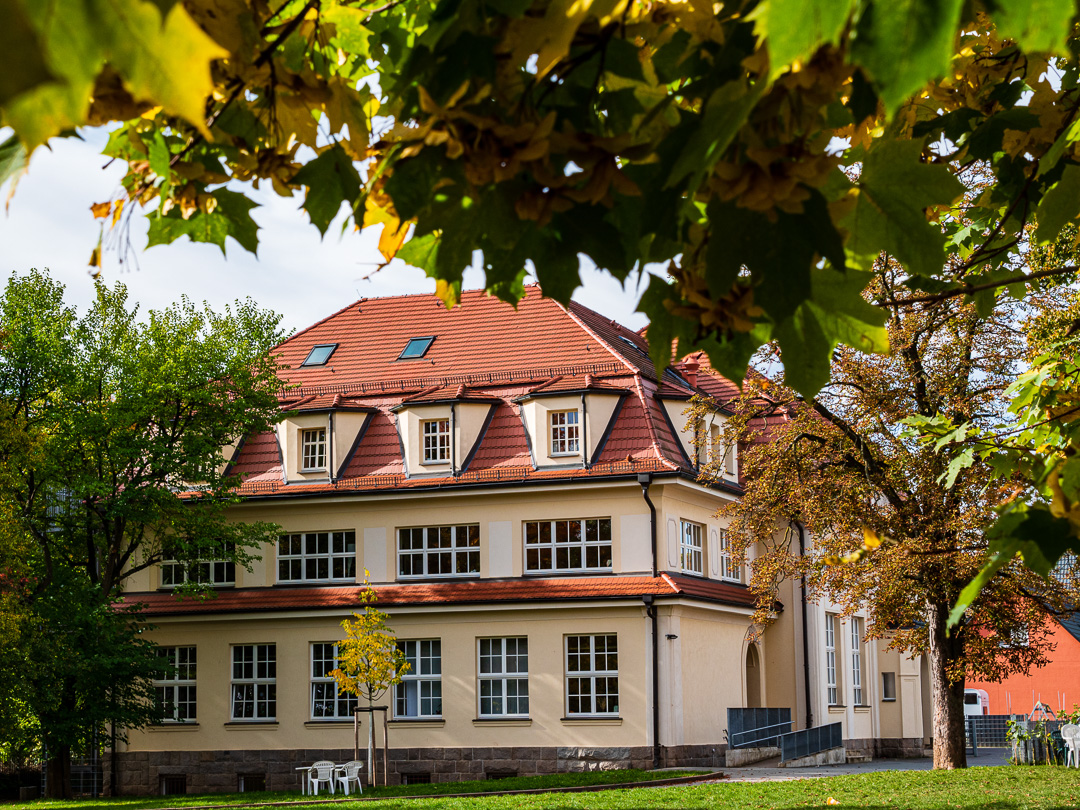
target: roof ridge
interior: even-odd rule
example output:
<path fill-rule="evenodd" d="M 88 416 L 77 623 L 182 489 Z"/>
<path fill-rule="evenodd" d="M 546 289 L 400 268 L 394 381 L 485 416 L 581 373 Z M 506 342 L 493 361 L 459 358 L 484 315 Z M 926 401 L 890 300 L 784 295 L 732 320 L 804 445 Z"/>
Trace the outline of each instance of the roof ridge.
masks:
<path fill-rule="evenodd" d="M 566 375 L 560 374 L 555 376 L 554 376 L 534 387 L 529 390 L 529 394 L 535 393 L 553 385 L 566 377 Z"/>
<path fill-rule="evenodd" d="M 682 593 L 683 589 L 679 587 L 677 583 L 674 581 L 666 571 L 660 572 L 660 577 L 677 593 Z"/>
<path fill-rule="evenodd" d="M 603 319 L 604 316 L 577 302 L 571 301 L 569 306 L 562 307 L 567 314 L 588 334 L 615 358 L 635 374 L 641 373 L 641 369 L 630 363 L 628 359 L 618 352 L 605 340 L 590 327 L 578 313 L 571 311 L 570 306 L 585 310 Z M 612 319 L 607 319 L 614 325 L 619 325 Z"/>
<path fill-rule="evenodd" d="M 402 404 L 403 404 L 424 396 L 447 386 L 433 385 L 421 390 L 402 399 Z"/>
<path fill-rule="evenodd" d="M 645 394 L 642 384 L 641 374 L 636 374 L 634 380 L 634 384 L 642 404 L 645 419 L 648 429 L 651 443 L 658 458 L 670 464 L 660 447 L 655 425 L 648 398 Z"/>

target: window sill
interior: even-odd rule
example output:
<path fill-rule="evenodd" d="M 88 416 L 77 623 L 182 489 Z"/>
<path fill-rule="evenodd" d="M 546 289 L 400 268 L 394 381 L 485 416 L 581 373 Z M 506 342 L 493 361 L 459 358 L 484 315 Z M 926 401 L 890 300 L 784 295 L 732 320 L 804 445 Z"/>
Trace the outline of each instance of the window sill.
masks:
<path fill-rule="evenodd" d="M 623 722 L 622 718 L 618 716 L 575 716 L 573 717 L 564 717 L 559 720 L 564 725 L 574 726 L 577 725 L 607 725 L 620 726 Z"/>
<path fill-rule="evenodd" d="M 581 456 L 580 450 L 575 452 L 559 453 L 549 453 L 549 458 L 567 459 L 568 458 L 580 458 Z"/>
<path fill-rule="evenodd" d="M 450 461 L 448 457 L 447 459 L 443 460 L 425 460 L 421 462 L 421 466 L 441 467 L 439 466 L 447 467 L 450 465 Z"/>
<path fill-rule="evenodd" d="M 523 576 L 527 578 L 591 576 L 599 574 L 609 574 L 613 573 L 613 567 L 603 567 L 605 568 L 587 569 L 553 570 L 535 571 L 525 571 Z"/>
<path fill-rule="evenodd" d="M 860 705 L 853 706 L 855 713 L 867 713 L 871 711 L 871 707 L 867 705 Z"/>
<path fill-rule="evenodd" d="M 352 727 L 354 723 L 353 719 L 332 719 L 310 720 L 304 723 L 304 728 L 320 728 L 340 726 L 341 727 Z"/>
<path fill-rule="evenodd" d="M 828 706 L 828 711 L 831 713 L 842 713 L 846 710 L 846 706 L 842 704 L 832 704 Z"/>
<path fill-rule="evenodd" d="M 145 726 L 145 730 L 149 732 L 193 731 L 199 731 L 199 725 L 197 721 L 191 722 L 182 722 L 162 723 Z"/>
<path fill-rule="evenodd" d="M 392 727 L 440 728 L 445 727 L 445 720 L 442 718 L 395 718 L 388 721 L 388 724 Z"/>
<path fill-rule="evenodd" d="M 340 586 L 345 585 L 358 584 L 357 578 L 336 579 L 302 580 L 295 580 L 277 581 L 270 587 L 283 587 L 281 588 L 294 587 L 329 586 Z"/>
<path fill-rule="evenodd" d="M 515 726 L 526 727 L 532 725 L 532 719 L 527 717 L 508 717 L 502 718 L 496 717 L 473 718 L 473 725 L 492 726 Z"/>
<path fill-rule="evenodd" d="M 890 698 L 881 698 L 882 702 L 896 702 L 897 699 L 894 697 Z"/>
<path fill-rule="evenodd" d="M 251 720 L 231 721 L 224 723 L 224 727 L 228 730 L 249 730 L 263 728 L 277 729 L 280 723 L 276 720 Z"/>
<path fill-rule="evenodd" d="M 327 468 L 323 468 L 302 468 L 297 471 L 301 474 L 327 473 Z"/>

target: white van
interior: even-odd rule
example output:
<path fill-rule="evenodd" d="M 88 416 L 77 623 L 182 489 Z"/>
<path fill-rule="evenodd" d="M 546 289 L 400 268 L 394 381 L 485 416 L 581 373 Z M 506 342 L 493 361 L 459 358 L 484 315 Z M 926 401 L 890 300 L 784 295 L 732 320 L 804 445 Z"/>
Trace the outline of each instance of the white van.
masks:
<path fill-rule="evenodd" d="M 988 715 L 989 701 L 988 693 L 984 690 L 980 689 L 965 689 L 964 700 L 964 716 L 979 716 Z"/>

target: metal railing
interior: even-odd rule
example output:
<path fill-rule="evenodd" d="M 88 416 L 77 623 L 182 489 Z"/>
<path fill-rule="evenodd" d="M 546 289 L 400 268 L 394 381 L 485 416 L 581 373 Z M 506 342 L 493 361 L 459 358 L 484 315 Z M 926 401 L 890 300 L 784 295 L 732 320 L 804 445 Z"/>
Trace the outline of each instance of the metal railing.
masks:
<path fill-rule="evenodd" d="M 813 727 L 785 734 L 780 736 L 781 761 L 785 762 L 842 746 L 842 724 L 838 722 L 826 725 Z"/>
<path fill-rule="evenodd" d="M 727 713 L 727 725 L 726 734 L 729 747 L 734 748 L 778 746 L 779 735 L 792 731 L 791 708 L 728 708 Z"/>

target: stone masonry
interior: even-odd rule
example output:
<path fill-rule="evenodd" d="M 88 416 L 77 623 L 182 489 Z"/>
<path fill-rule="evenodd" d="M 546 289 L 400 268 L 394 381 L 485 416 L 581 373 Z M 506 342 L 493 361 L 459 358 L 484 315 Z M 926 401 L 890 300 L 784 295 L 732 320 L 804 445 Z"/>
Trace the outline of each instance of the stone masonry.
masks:
<path fill-rule="evenodd" d="M 267 790 L 300 790 L 302 772 L 295 769 L 324 758 L 340 764 L 353 759 L 351 749 L 304 749 L 157 752 L 121 752 L 117 754 L 118 795 L 144 795 L 161 793 L 164 777 L 185 776 L 187 793 L 234 792 L 238 790 L 240 776 L 264 777 Z M 399 785 L 406 776 L 428 777 L 433 782 L 482 780 L 494 775 L 534 775 L 629 768 L 652 768 L 652 748 L 647 746 L 596 748 L 570 747 L 462 748 L 391 748 L 389 754 L 389 782 Z M 723 767 L 725 744 L 665 747 L 662 752 L 661 767 Z M 110 766 L 107 760 L 104 765 L 107 793 Z M 382 760 L 380 751 L 375 758 L 381 773 Z M 361 750 L 359 759 L 366 762 L 366 750 Z"/>

